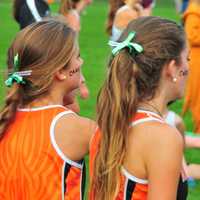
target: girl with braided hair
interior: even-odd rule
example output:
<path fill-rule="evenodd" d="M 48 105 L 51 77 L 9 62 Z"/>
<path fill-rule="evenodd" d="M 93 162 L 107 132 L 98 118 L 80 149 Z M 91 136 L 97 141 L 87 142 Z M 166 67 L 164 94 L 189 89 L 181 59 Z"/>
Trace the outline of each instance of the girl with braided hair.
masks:
<path fill-rule="evenodd" d="M 70 94 L 79 87 L 81 76 L 81 66 L 84 62 L 80 57 L 76 33 L 64 23 L 54 19 L 50 19 L 35 23 L 19 32 L 8 50 L 8 57 L 7 61 L 9 70 L 9 76 L 5 83 L 9 88 L 5 102 L 5 104 L 0 113 L 0 178 L 1 182 L 0 187 L 0 199 L 19 200 L 30 200 L 51 199 L 58 200 L 63 199 L 83 200 L 84 192 L 85 169 L 84 164 L 84 156 L 88 153 L 89 147 L 89 141 L 95 125 L 91 120 L 79 116 L 63 105 L 64 98 L 68 96 L 74 97 Z"/>

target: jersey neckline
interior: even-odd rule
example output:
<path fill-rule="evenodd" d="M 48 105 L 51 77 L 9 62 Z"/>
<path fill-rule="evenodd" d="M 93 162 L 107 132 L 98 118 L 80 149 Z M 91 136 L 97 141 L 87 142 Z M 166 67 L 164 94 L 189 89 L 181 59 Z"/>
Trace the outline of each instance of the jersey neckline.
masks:
<path fill-rule="evenodd" d="M 46 106 L 37 107 L 29 108 L 18 108 L 17 111 L 24 112 L 38 111 L 43 110 L 54 108 L 61 108 L 65 109 L 67 108 L 61 105 L 48 105 Z"/>

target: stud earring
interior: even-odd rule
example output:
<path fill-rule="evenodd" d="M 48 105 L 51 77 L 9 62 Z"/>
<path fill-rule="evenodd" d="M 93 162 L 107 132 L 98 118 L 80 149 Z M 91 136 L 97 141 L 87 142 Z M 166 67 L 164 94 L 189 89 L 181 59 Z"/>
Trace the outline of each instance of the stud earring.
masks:
<path fill-rule="evenodd" d="M 177 82 L 177 78 L 173 78 L 173 81 L 174 83 Z"/>
<path fill-rule="evenodd" d="M 67 78 L 66 77 L 64 74 L 63 79 L 63 80 Z"/>

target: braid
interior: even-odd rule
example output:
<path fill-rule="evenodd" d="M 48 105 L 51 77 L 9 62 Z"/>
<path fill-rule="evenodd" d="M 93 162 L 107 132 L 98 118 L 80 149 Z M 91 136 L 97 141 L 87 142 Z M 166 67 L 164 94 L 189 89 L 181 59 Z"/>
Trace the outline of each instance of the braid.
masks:
<path fill-rule="evenodd" d="M 8 93 L 6 99 L 5 104 L 0 113 L 0 140 L 2 139 L 5 133 L 5 131 L 7 127 L 14 118 L 16 113 L 17 108 L 20 102 L 20 85 L 16 83 L 14 83 L 12 87 Z"/>

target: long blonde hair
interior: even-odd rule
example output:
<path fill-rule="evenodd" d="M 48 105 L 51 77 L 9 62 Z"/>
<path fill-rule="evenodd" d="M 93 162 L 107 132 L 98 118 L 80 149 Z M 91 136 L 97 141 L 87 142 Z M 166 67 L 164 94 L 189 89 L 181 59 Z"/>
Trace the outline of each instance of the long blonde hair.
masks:
<path fill-rule="evenodd" d="M 18 71 L 31 71 L 31 75 L 23 78 L 26 84 L 19 84 L 14 82 L 12 86 L 8 91 L 5 102 L 5 104 L 0 113 L 0 139 L 2 139 L 5 133 L 5 130 L 15 117 L 16 110 L 18 106 L 23 106 L 28 104 L 32 101 L 43 95 L 47 95 L 51 87 L 54 79 L 54 75 L 55 71 L 59 68 L 67 67 L 70 60 L 74 52 L 77 47 L 76 38 L 76 33 L 64 23 L 57 20 L 50 19 L 44 21 L 38 22 L 26 27 L 26 28 L 19 32 L 11 45 L 8 51 L 8 55 L 7 62 L 8 68 L 11 72 L 14 68 L 14 58 L 18 53 L 19 59 L 19 67 Z"/>
<path fill-rule="evenodd" d="M 97 102 L 97 120 L 101 133 L 101 140 L 99 146 L 98 152 L 95 159 L 94 166 L 94 173 L 92 178 L 91 193 L 94 200 L 111 200 L 115 199 L 119 186 L 119 180 L 121 167 L 123 163 L 126 152 L 127 142 L 127 137 L 131 120 L 136 111 L 138 103 L 142 100 L 148 100 L 154 97 L 156 91 L 159 85 L 162 70 L 164 65 L 171 60 L 174 59 L 178 62 L 180 61 L 180 55 L 185 46 L 185 37 L 184 30 L 174 22 L 157 17 L 144 17 L 132 21 L 123 33 L 120 39 L 122 42 L 132 30 L 136 32 L 136 36 L 132 41 L 142 45 L 144 49 L 144 52 L 139 54 L 133 53 L 132 55 L 127 48 L 120 51 L 116 56 L 112 57 L 108 67 L 108 74 L 104 84 L 99 94 Z"/>

